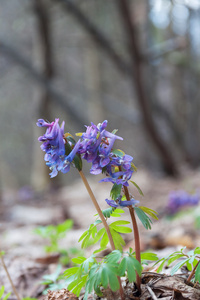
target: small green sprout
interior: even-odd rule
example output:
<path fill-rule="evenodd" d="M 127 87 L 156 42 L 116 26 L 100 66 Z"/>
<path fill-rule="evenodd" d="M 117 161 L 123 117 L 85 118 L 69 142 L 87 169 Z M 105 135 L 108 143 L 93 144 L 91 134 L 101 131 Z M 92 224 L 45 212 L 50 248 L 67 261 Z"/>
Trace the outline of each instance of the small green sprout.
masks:
<path fill-rule="evenodd" d="M 64 222 L 60 224 L 56 225 L 40 226 L 34 230 L 34 234 L 35 233 L 39 235 L 45 239 L 50 243 L 46 246 L 44 248 L 46 253 L 59 253 L 61 254 L 60 261 L 63 265 L 65 265 L 69 264 L 71 258 L 75 255 L 80 255 L 80 250 L 74 247 L 71 248 L 67 250 L 62 248 L 60 248 L 59 243 L 60 240 L 65 237 L 67 232 L 71 229 L 73 225 L 73 220 L 69 219 Z"/>
<path fill-rule="evenodd" d="M 0 290 L 0 300 L 7 300 L 11 293 L 12 292 L 10 292 L 5 295 L 4 294 L 5 288 L 3 285 Z"/>

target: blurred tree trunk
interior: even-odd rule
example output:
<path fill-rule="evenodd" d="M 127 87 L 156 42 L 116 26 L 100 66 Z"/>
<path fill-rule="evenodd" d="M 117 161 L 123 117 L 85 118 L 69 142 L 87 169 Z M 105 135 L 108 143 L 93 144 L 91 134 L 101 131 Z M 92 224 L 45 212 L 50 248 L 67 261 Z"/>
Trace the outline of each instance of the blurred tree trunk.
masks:
<path fill-rule="evenodd" d="M 50 23 L 50 19 L 48 7 L 45 3 L 45 0 L 33 0 L 33 6 L 37 23 L 37 35 L 35 43 L 35 60 L 39 68 L 44 75 L 47 80 L 51 81 L 54 75 L 54 70 L 52 49 L 51 32 Z M 32 183 L 33 187 L 37 190 L 42 190 L 48 187 L 53 183 L 55 186 L 55 180 L 51 182 L 49 175 L 49 168 L 45 165 L 44 158 L 44 152 L 42 152 L 39 146 L 39 143 L 35 142 L 35 148 L 33 154 L 34 155 L 33 162 L 32 177 L 31 175 Z M 42 118 L 46 120 L 51 121 L 55 118 L 52 116 L 51 109 L 50 97 L 46 90 L 41 88 L 37 88 L 34 93 L 34 97 L 38 98 L 37 99 L 38 105 L 36 116 L 37 114 L 37 118 Z M 34 131 L 35 141 L 41 135 L 43 134 L 45 129 L 41 130 L 41 128 L 34 126 Z"/>
<path fill-rule="evenodd" d="M 86 98 L 88 106 L 87 110 L 88 114 L 88 119 L 89 119 L 95 123 L 104 121 L 103 120 L 103 110 L 101 98 L 100 76 L 100 64 L 98 50 L 95 43 L 93 41 L 90 37 L 87 37 L 87 46 L 83 49 L 85 49 L 84 54 L 84 58 L 85 80 L 85 85 L 87 90 L 86 93 Z"/>
<path fill-rule="evenodd" d="M 144 125 L 148 134 L 153 142 L 160 156 L 163 168 L 167 174 L 175 176 L 178 175 L 178 171 L 176 167 L 174 159 L 171 153 L 168 149 L 168 145 L 165 145 L 163 139 L 159 136 L 157 128 L 155 126 L 152 115 L 149 105 L 147 96 L 145 92 L 144 79 L 142 73 L 142 54 L 140 51 L 138 43 L 136 39 L 136 35 L 134 23 L 134 15 L 129 6 L 129 2 L 126 0 L 119 0 L 119 11 L 122 17 L 122 20 L 124 24 L 125 29 L 127 33 L 129 44 L 129 48 L 131 59 L 133 74 L 132 78 L 133 80 L 133 84 L 136 90 L 138 101 L 143 117 Z"/>

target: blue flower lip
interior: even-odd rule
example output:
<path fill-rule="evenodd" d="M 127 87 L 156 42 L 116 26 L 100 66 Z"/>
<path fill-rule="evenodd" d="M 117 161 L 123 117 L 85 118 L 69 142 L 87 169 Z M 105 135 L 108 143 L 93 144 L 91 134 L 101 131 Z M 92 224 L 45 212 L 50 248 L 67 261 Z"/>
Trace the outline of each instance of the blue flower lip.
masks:
<path fill-rule="evenodd" d="M 121 199 L 121 195 L 116 201 L 114 200 L 105 199 L 105 200 L 109 206 L 114 207 L 116 208 L 122 206 L 120 207 L 136 206 L 134 205 L 139 203 L 139 201 L 132 198 L 131 197 L 130 201 L 126 200 L 122 201 Z"/>

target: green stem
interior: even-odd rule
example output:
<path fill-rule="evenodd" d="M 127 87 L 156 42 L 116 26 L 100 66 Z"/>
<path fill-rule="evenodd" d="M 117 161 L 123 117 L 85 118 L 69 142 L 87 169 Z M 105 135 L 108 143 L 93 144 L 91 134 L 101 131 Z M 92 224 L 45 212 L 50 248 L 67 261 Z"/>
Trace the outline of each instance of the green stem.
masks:
<path fill-rule="evenodd" d="M 112 251 L 115 250 L 115 246 L 113 240 L 112 235 L 111 235 L 109 227 L 102 212 L 96 199 L 94 195 L 86 178 L 83 172 L 81 171 L 79 171 L 79 173 L 84 184 L 94 205 L 101 220 L 107 233 L 111 247 Z"/>
<path fill-rule="evenodd" d="M 134 209 L 131 205 L 129 208 L 129 211 L 131 218 L 133 226 L 134 235 L 135 243 L 135 248 L 136 258 L 141 264 L 141 256 L 140 243 L 139 232 L 135 216 Z M 136 277 L 137 283 L 137 287 L 139 292 L 141 292 L 141 278 L 137 273 L 137 279 Z M 127 200 L 130 201 L 130 195 L 127 187 L 125 185 L 124 188 L 124 192 Z"/>
<path fill-rule="evenodd" d="M 14 293 L 18 300 L 22 300 L 21 299 L 14 285 L 10 275 L 4 261 L 3 257 L 4 256 L 0 254 L 0 258 L 4 269 L 6 273 L 10 283 L 12 287 Z"/>
<path fill-rule="evenodd" d="M 101 220 L 107 233 L 111 247 L 112 251 L 116 249 L 113 240 L 112 235 L 111 235 L 109 227 L 103 214 L 95 197 L 85 176 L 83 172 L 81 171 L 79 171 L 79 173 L 84 184 L 94 205 Z M 118 275 L 118 280 L 120 287 L 119 291 L 122 300 L 125 300 L 124 293 L 122 286 L 120 277 Z"/>

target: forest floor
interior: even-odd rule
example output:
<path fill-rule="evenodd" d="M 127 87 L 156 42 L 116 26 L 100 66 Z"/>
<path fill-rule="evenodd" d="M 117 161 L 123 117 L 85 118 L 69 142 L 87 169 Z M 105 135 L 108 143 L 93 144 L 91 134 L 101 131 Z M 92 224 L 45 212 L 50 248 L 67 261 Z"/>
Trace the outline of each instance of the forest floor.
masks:
<path fill-rule="evenodd" d="M 0 249 L 5 251 L 4 260 L 16 288 L 21 297 L 33 297 L 39 299 L 45 298 L 42 293 L 46 286 L 40 284 L 44 275 L 55 272 L 58 262 L 58 257 L 45 254 L 44 247 L 46 243 L 43 238 L 32 232 L 37 226 L 62 223 L 70 217 L 74 222 L 74 226 L 60 242 L 62 248 L 80 247 L 78 239 L 94 220 L 95 210 L 82 183 L 78 180 L 72 184 L 55 191 L 40 194 L 32 192 L 25 187 L 18 191 L 4 191 L 0 204 Z M 156 253 L 159 258 L 178 250 L 185 246 L 190 250 L 200 245 L 200 230 L 195 228 L 195 219 L 200 213 L 199 206 L 187 213 L 173 219 L 166 216 L 166 207 L 170 191 L 183 190 L 189 193 L 195 193 L 200 187 L 200 172 L 184 169 L 178 179 L 154 176 L 149 171 L 141 170 L 136 173 L 133 180 L 141 187 L 145 197 L 140 196 L 134 185 L 130 187 L 131 193 L 135 199 L 140 200 L 140 205 L 156 210 L 159 214 L 159 221 L 153 221 L 152 229 L 147 231 L 139 221 L 139 228 L 141 236 L 141 251 L 150 250 Z M 161 275 L 146 267 L 142 279 L 142 287 L 143 295 L 139 298 L 130 292 L 131 286 L 127 285 L 127 299 L 139 299 L 143 300 L 154 299 L 200 299 L 200 289 L 185 285 L 184 281 L 188 274 L 183 268 L 171 280 L 170 273 L 170 268 L 165 268 Z M 104 200 L 109 197 L 111 185 L 107 183 L 98 183 L 98 177 L 88 179 L 102 209 L 108 207 Z M 5 285 L 5 292 L 13 291 L 2 265 L 0 265 L 0 286 Z M 77 299 L 62 291 L 57 296 L 50 294 L 48 299 Z M 124 249 L 134 248 L 134 242 L 132 234 L 127 234 L 125 238 L 127 243 Z M 92 254 L 94 246 L 86 250 L 86 255 Z M 104 299 L 118 299 L 112 293 Z M 129 216 L 126 212 L 123 219 L 129 220 Z M 17 299 L 12 293 L 9 299 Z"/>

